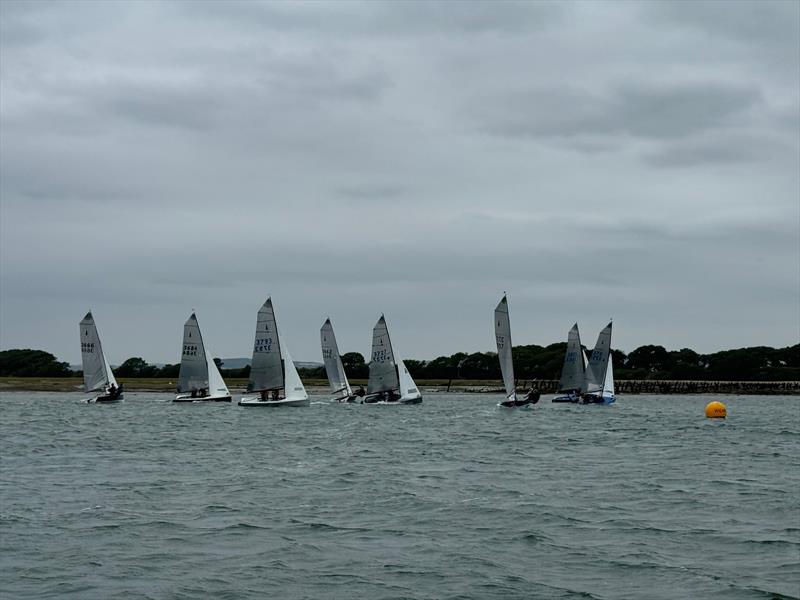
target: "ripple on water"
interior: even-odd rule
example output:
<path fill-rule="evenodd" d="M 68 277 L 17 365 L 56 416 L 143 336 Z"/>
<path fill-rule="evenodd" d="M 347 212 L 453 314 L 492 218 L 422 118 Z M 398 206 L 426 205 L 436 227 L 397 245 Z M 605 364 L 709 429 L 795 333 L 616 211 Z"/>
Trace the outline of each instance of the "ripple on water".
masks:
<path fill-rule="evenodd" d="M 119 406 L 78 405 L 79 395 L 3 393 L 4 417 L 0 424 L 0 593 L 7 598 L 253 598 L 486 599 L 795 598 L 800 596 L 800 530 L 795 519 L 800 512 L 800 423 L 780 418 L 796 406 L 794 398 L 735 397 L 727 401 L 730 417 L 726 423 L 711 423 L 702 417 L 703 397 L 622 397 L 616 407 L 567 407 L 543 403 L 530 411 L 498 411 L 495 396 L 430 394 L 419 407 L 367 407 L 329 404 L 317 398 L 309 408 L 251 414 L 235 406 L 176 406 L 160 395 L 132 394 Z"/>

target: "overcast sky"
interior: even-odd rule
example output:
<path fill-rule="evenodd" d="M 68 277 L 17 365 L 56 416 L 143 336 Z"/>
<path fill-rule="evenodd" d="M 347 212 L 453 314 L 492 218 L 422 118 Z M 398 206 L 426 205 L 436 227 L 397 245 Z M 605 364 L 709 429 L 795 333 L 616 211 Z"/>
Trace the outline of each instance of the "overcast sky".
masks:
<path fill-rule="evenodd" d="M 612 346 L 628 351 L 648 343 L 707 352 L 751 345 L 786 346 L 800 339 L 800 2 L 461 2 L 457 3 L 9 2 L 0 5 L 0 348 L 42 348 L 73 364 L 81 361 L 77 322 L 92 308 L 112 364 L 137 355 L 151 362 L 179 362 L 183 323 L 194 307 L 208 348 L 216 357 L 250 356 L 257 310 L 271 293 L 284 338 L 296 360 L 320 360 L 319 328 L 330 315 L 342 350 L 369 353 L 372 326 L 383 311 L 399 355 L 427 359 L 460 351 L 494 350 L 492 311 L 507 289 L 514 344 L 561 342 L 575 320 L 589 346 L 611 316 L 615 324 Z"/>

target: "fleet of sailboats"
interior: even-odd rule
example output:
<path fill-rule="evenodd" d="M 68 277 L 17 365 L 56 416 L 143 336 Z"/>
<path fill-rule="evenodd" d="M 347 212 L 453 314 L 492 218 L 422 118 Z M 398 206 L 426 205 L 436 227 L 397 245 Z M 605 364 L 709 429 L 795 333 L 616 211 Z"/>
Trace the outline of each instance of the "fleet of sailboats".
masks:
<path fill-rule="evenodd" d="M 102 347 L 98 332 L 91 311 L 79 322 L 79 331 L 81 346 L 82 363 L 85 392 L 101 392 L 86 401 L 90 403 L 114 403 L 123 400 L 122 387 L 118 385 Z"/>
<path fill-rule="evenodd" d="M 403 361 L 395 355 L 385 318 L 382 314 L 373 330 L 367 390 L 354 391 L 348 381 L 330 318 L 326 319 L 319 332 L 324 364 L 334 402 L 376 404 L 420 404 L 422 395 Z M 310 406 L 309 397 L 279 331 L 271 298 L 269 296 L 258 311 L 247 393 L 239 402 L 239 406 Z M 577 323 L 570 329 L 559 384 L 559 394 L 551 401 L 586 404 L 612 404 L 616 401 L 611 346 L 612 325 L 610 321 L 601 331 L 589 358 L 584 352 Z M 182 352 L 175 402 L 231 401 L 231 395 L 212 356 L 205 347 L 196 315 L 194 311 L 184 325 Z M 92 313 L 88 312 L 79 324 L 84 384 L 87 392 L 100 392 L 86 402 L 109 403 L 122 400 L 122 386 L 118 385 L 102 347 Z M 513 408 L 535 404 L 540 397 L 534 388 L 520 400 L 516 393 L 508 300 L 505 293 L 494 310 L 495 339 L 505 395 L 499 406 Z"/>
<path fill-rule="evenodd" d="M 231 395 L 210 353 L 206 350 L 196 316 L 194 311 L 184 325 L 182 353 L 177 389 L 177 395 L 172 402 L 231 401 Z"/>
<path fill-rule="evenodd" d="M 258 311 L 251 367 L 247 391 L 258 395 L 244 397 L 239 401 L 239 405 L 248 407 L 309 406 L 309 398 L 286 346 L 282 341 L 278 329 L 271 297 L 269 297 Z"/>

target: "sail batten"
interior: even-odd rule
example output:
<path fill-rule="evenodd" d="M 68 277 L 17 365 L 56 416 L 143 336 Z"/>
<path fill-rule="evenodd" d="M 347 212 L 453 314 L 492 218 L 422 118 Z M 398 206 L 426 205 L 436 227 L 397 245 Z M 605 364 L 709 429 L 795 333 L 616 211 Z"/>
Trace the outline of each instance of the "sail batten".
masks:
<path fill-rule="evenodd" d="M 372 353 L 370 361 L 367 394 L 375 394 L 386 391 L 398 390 L 400 386 L 397 368 L 385 319 L 382 315 L 373 329 Z"/>
<path fill-rule="evenodd" d="M 349 396 L 352 392 L 345 373 L 332 325 L 330 319 L 327 319 L 320 330 L 321 345 L 324 363 L 332 394 L 344 392 Z"/>
<path fill-rule="evenodd" d="M 95 322 L 90 310 L 79 324 L 79 332 L 81 343 L 81 354 L 85 388 L 87 392 L 107 389 L 111 384 L 118 385 L 103 350 Z"/>
<path fill-rule="evenodd" d="M 248 387 L 248 391 L 263 391 L 283 388 L 285 384 L 285 378 L 284 367 L 281 355 L 281 349 L 276 320 L 271 298 L 269 297 L 258 312 L 253 351 Z"/>
<path fill-rule="evenodd" d="M 505 294 L 494 311 L 494 321 L 496 341 L 498 355 L 505 391 L 507 398 L 516 400 L 515 383 L 513 364 L 512 344 L 509 313 L 507 299 Z"/>

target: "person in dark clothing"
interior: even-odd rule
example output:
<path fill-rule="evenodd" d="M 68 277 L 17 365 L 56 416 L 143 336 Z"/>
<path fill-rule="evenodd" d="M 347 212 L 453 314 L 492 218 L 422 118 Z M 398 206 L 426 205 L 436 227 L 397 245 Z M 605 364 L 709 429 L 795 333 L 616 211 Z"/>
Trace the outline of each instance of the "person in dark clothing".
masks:
<path fill-rule="evenodd" d="M 527 393 L 524 398 L 525 403 L 535 404 L 539 402 L 540 397 L 540 393 L 537 387 L 533 386 Z"/>
<path fill-rule="evenodd" d="M 363 398 L 365 394 L 365 390 L 364 390 L 363 386 L 359 385 L 358 389 L 354 392 L 356 396 L 362 397 Z"/>

